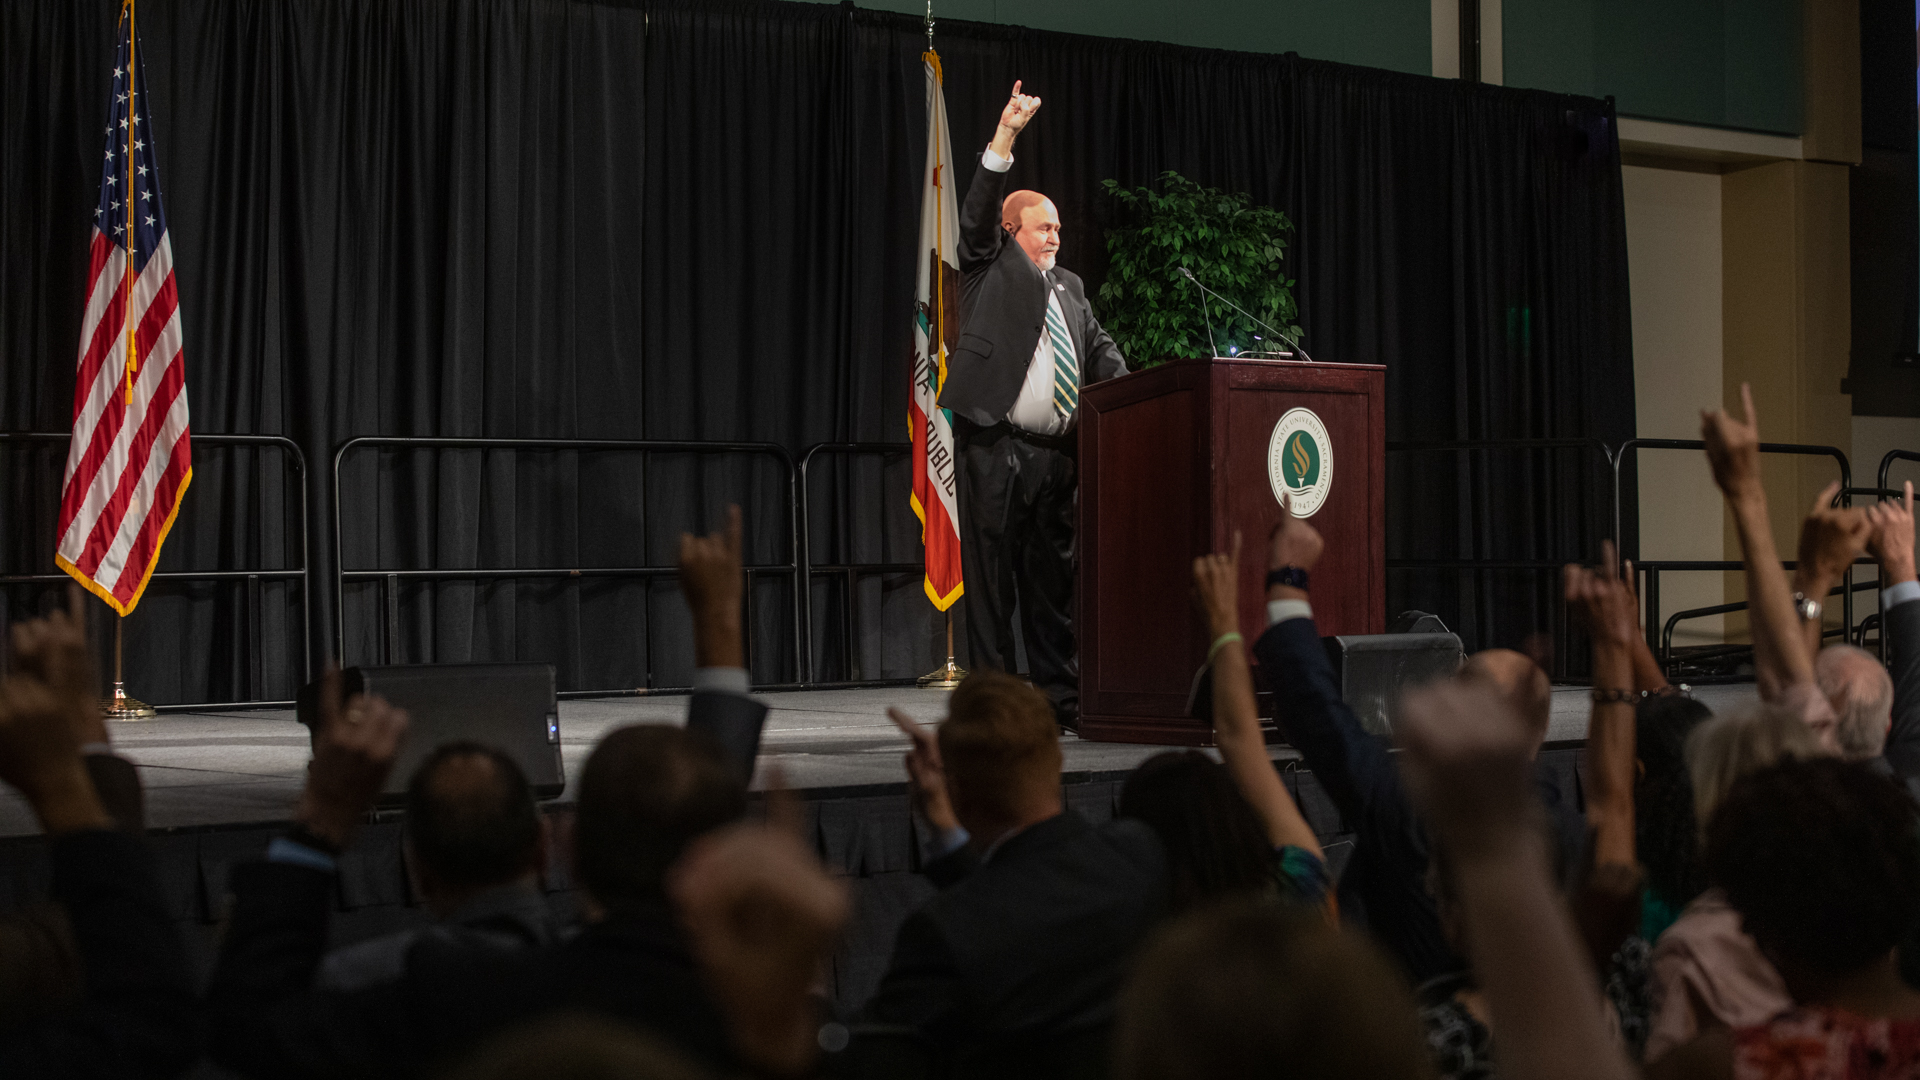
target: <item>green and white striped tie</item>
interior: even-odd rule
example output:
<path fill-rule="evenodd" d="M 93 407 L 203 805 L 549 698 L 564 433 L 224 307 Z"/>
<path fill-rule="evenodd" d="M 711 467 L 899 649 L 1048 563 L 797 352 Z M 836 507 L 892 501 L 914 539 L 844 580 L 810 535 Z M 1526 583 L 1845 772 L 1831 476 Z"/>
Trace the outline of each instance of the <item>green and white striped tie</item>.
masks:
<path fill-rule="evenodd" d="M 1070 334 L 1067 329 L 1056 289 L 1050 287 L 1045 320 L 1051 341 L 1054 360 L 1054 383 L 1053 404 L 1063 419 L 1070 419 L 1077 407 L 1079 374 L 1077 360 Z"/>

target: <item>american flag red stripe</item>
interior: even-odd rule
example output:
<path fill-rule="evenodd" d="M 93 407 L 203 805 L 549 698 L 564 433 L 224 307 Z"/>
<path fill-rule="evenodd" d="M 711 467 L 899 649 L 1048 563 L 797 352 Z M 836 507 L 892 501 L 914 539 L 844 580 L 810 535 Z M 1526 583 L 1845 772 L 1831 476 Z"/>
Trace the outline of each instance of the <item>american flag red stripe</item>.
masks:
<path fill-rule="evenodd" d="M 143 79 L 139 69 L 130 1 L 122 9 L 100 194 L 89 251 L 89 284 L 76 368 L 73 427 L 60 512 L 56 563 L 124 616 L 133 610 L 143 594 L 191 478 L 191 446 L 178 299 Z"/>

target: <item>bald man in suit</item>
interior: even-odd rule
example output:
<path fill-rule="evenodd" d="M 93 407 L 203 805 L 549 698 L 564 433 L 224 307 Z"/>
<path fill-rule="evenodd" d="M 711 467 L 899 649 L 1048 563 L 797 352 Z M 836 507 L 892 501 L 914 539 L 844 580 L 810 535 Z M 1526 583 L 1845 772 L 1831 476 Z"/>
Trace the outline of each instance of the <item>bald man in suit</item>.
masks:
<path fill-rule="evenodd" d="M 953 413 L 959 468 L 960 531 L 971 666 L 1015 671 L 1013 615 L 1017 605 L 1031 679 L 1049 698 L 1060 726 L 1071 731 L 1079 722 L 1074 572 L 1077 495 L 1076 425 L 1081 387 L 1128 371 L 1123 356 L 1093 315 L 1080 277 L 1055 265 L 1061 242 L 1060 214 L 1045 195 L 1024 189 L 1005 195 L 1015 140 L 1042 104 L 1016 82 L 992 141 L 980 159 L 962 206 L 957 247 L 963 281 L 961 330 L 939 402 Z"/>

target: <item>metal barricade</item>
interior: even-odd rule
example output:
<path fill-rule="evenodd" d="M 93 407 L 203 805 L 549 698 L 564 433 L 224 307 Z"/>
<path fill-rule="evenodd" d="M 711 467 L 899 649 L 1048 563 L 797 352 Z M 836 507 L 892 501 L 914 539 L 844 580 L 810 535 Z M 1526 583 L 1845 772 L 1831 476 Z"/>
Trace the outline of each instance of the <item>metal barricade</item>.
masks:
<path fill-rule="evenodd" d="M 292 474 L 297 498 L 291 501 L 297 507 L 300 562 L 298 568 L 182 571 L 155 571 L 149 581 L 187 582 L 202 581 L 243 581 L 246 585 L 246 612 L 249 626 L 259 626 L 264 581 L 299 580 L 300 589 L 300 658 L 302 683 L 312 678 L 309 633 L 311 601 L 306 459 L 297 444 L 284 436 L 192 432 L 193 449 L 232 447 L 272 448 L 283 452 L 284 472 Z M 257 708 L 290 706 L 293 701 L 253 699 L 237 701 L 158 705 L 160 711 L 187 711 L 217 708 Z M 43 444 L 66 442 L 72 437 L 70 432 L 0 432 L 0 443 Z M 63 572 L 0 575 L 0 586 L 25 584 L 46 585 L 69 582 L 73 579 Z M 259 635 L 249 635 L 249 685 L 256 692 L 267 680 Z"/>
<path fill-rule="evenodd" d="M 1386 446 L 1387 453 L 1486 452 L 1580 450 L 1596 453 L 1601 464 L 1611 470 L 1613 454 L 1602 440 L 1566 438 L 1562 439 L 1535 439 L 1389 442 Z M 1587 556 L 1577 555 L 1567 559 L 1387 559 L 1387 571 L 1429 570 L 1468 573 L 1517 573 L 1558 575 L 1567 562 L 1583 561 Z M 1554 665 L 1558 668 L 1562 665 L 1563 650 L 1556 649 Z M 1557 678 L 1565 673 L 1563 669 L 1552 672 Z"/>
<path fill-rule="evenodd" d="M 811 547 L 811 495 L 808 483 L 809 468 L 818 455 L 891 455 L 911 452 L 912 444 L 904 442 L 828 442 L 813 445 L 803 452 L 798 463 L 798 477 L 801 495 L 800 534 L 803 539 L 804 574 L 811 604 L 810 588 L 814 575 L 834 575 L 841 579 L 844 588 L 841 627 L 848 658 L 846 679 L 833 685 L 858 686 L 911 685 L 916 679 L 862 679 L 854 665 L 859 639 L 856 587 L 860 577 L 880 574 L 924 571 L 924 561 L 818 564 L 813 561 Z M 817 650 L 810 611 L 805 636 L 807 661 L 806 676 L 811 681 L 818 676 L 813 667 Z"/>
<path fill-rule="evenodd" d="M 1664 646 L 1671 632 L 1669 627 L 1664 633 L 1660 612 L 1660 575 L 1664 572 L 1719 572 L 1744 570 L 1745 562 L 1729 560 L 1637 560 L 1635 564 L 1636 574 L 1644 578 L 1640 593 L 1647 644 L 1665 669 L 1673 659 Z M 1614 454 L 1614 534 L 1619 537 L 1622 525 L 1623 488 L 1622 469 L 1629 455 L 1644 449 L 1704 451 L 1707 445 L 1701 440 L 1635 439 L 1624 441 Z M 1853 491 L 1849 459 L 1839 448 L 1827 445 L 1761 442 L 1757 448 L 1761 454 L 1832 457 L 1837 463 L 1842 490 L 1839 498 L 1845 502 Z M 1853 583 L 1849 580 L 1841 590 L 1844 627 L 1850 638 L 1853 631 Z M 1715 610 L 1693 609 L 1697 617 L 1746 609 L 1744 602 L 1734 605 L 1714 605 Z"/>
<path fill-rule="evenodd" d="M 380 581 L 384 611 L 384 660 L 393 661 L 399 634 L 399 590 L 406 581 L 618 578 L 656 578 L 677 576 L 678 566 L 455 568 L 448 569 L 344 568 L 343 550 L 341 465 L 350 453 L 372 449 L 408 451 L 460 449 L 640 453 L 643 471 L 654 453 L 769 457 L 780 465 L 787 485 L 788 562 L 743 566 L 747 581 L 745 620 L 748 670 L 752 671 L 753 579 L 756 574 L 777 574 L 789 577 L 793 610 L 793 634 L 797 680 L 791 683 L 761 684 L 762 688 L 797 688 L 807 684 L 803 629 L 809 625 L 803 581 L 804 550 L 797 471 L 790 454 L 779 444 L 764 442 L 502 438 L 362 437 L 341 442 L 333 455 L 334 635 L 340 663 L 345 664 L 344 584 L 348 581 Z M 560 696 L 571 698 L 686 690 L 690 687 L 645 687 L 564 691 Z M 649 633 L 646 663 L 649 683 L 653 666 Z"/>

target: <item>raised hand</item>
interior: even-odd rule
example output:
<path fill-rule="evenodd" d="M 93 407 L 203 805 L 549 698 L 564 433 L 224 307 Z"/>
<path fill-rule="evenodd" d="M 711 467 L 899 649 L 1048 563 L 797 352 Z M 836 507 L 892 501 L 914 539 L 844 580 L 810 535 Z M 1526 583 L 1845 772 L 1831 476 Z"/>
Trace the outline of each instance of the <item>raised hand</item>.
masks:
<path fill-rule="evenodd" d="M 695 627 L 696 664 L 700 667 L 744 667 L 744 650 L 740 620 L 744 588 L 742 553 L 742 514 L 738 505 L 729 505 L 725 530 L 702 537 L 683 533 L 679 546 L 680 584 L 692 611 Z"/>
<path fill-rule="evenodd" d="M 1799 543 L 1798 557 L 1801 564 L 1831 582 L 1843 578 L 1858 556 L 1863 553 L 1875 529 L 1865 509 L 1835 509 L 1830 504 L 1840 489 L 1840 483 L 1836 479 L 1820 492 L 1803 522 Z"/>
<path fill-rule="evenodd" d="M 1230 554 L 1214 553 L 1200 556 L 1194 560 L 1193 569 L 1196 595 L 1208 619 L 1211 639 L 1239 629 L 1239 585 L 1238 562 L 1242 546 L 1242 534 L 1235 530 Z"/>
<path fill-rule="evenodd" d="M 909 776 L 912 806 L 936 832 L 947 833 L 959 828 L 960 824 L 952 807 L 936 735 L 932 729 L 915 721 L 897 708 L 888 708 L 888 717 L 910 740 L 912 745 L 904 757 L 904 765 Z"/>
<path fill-rule="evenodd" d="M 1013 134 L 1019 133 L 1030 121 L 1041 105 L 1041 97 L 1022 94 L 1022 81 L 1016 80 L 1008 102 L 1004 108 L 999 121 L 999 127 Z"/>
<path fill-rule="evenodd" d="M 1303 519 L 1297 518 L 1291 513 L 1290 498 L 1283 498 L 1283 516 L 1271 532 L 1268 543 L 1267 564 L 1269 570 L 1291 566 L 1310 571 L 1320 557 L 1324 547 L 1324 540 L 1313 526 Z"/>
<path fill-rule="evenodd" d="M 72 589 L 69 610 L 16 626 L 12 636 L 16 669 L 0 683 L 0 778 L 23 793 L 50 834 L 112 825 L 82 764 L 80 748 L 92 727 L 100 725 L 97 689 L 92 685 L 84 632 L 84 602 L 77 589 Z"/>
<path fill-rule="evenodd" d="M 1750 385 L 1743 383 L 1741 390 L 1744 419 L 1736 419 L 1723 410 L 1702 410 L 1702 436 L 1715 482 L 1730 500 L 1760 490 L 1759 441 Z"/>
<path fill-rule="evenodd" d="M 1883 500 L 1865 511 L 1872 531 L 1867 543 L 1873 555 L 1880 563 L 1888 584 L 1916 580 L 1915 557 L 1915 531 L 1913 511 L 1914 485 L 1909 480 L 1904 487 L 1904 500 Z"/>
<path fill-rule="evenodd" d="M 670 873 L 668 888 L 705 980 L 727 1016 L 738 1052 L 748 1061 L 778 1076 L 803 1074 L 815 1055 L 818 1020 L 808 992 L 851 910 L 846 887 L 828 875 L 814 851 L 802 839 L 790 795 L 777 786 L 769 792 L 768 822 L 739 824 L 696 840 Z"/>
<path fill-rule="evenodd" d="M 1618 563 L 1613 543 L 1603 540 L 1602 566 L 1590 570 L 1573 563 L 1564 567 L 1564 596 L 1569 609 L 1577 613 L 1597 643 L 1629 648 L 1640 639 L 1640 617 L 1631 561 Z"/>
<path fill-rule="evenodd" d="M 1450 679 L 1408 692 L 1402 700 L 1395 734 L 1406 752 L 1401 763 L 1410 790 L 1451 858 L 1463 860 L 1480 855 L 1507 855 L 1516 844 L 1539 840 L 1534 820 L 1539 812 L 1531 780 L 1534 737 L 1503 696 L 1483 681 Z"/>
<path fill-rule="evenodd" d="M 342 703 L 341 675 L 336 668 L 324 674 L 320 690 L 320 712 L 307 779 L 294 819 L 315 836 L 342 851 L 365 814 L 371 809 L 392 766 L 408 722 L 408 714 L 377 695 L 359 694 Z"/>

